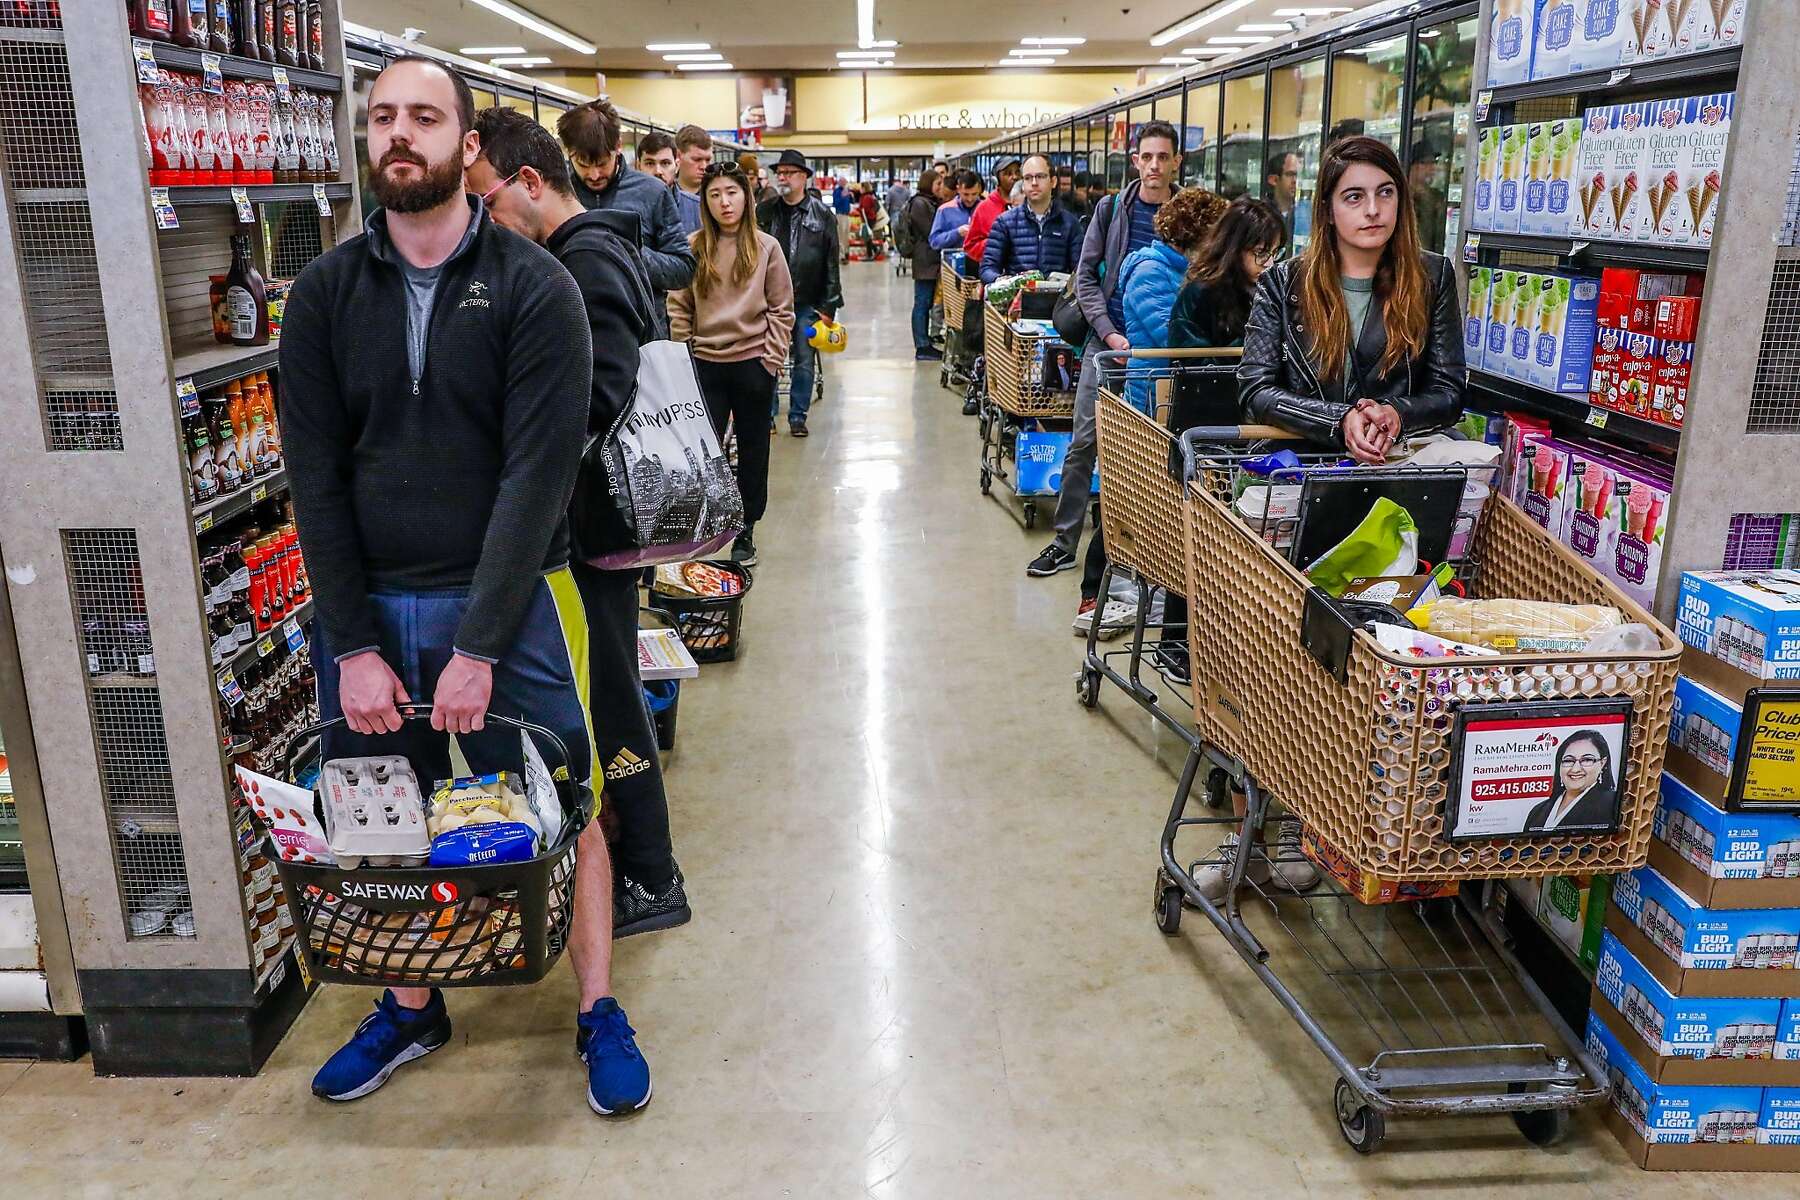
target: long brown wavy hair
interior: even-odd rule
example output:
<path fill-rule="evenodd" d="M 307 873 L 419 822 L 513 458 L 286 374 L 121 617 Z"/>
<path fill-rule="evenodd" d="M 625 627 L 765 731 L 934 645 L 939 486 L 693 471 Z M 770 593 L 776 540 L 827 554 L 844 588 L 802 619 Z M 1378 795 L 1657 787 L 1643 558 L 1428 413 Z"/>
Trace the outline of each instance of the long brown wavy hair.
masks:
<path fill-rule="evenodd" d="M 1266 201 L 1243 195 L 1232 201 L 1195 256 L 1185 281 L 1201 283 L 1211 289 L 1226 326 L 1242 330 L 1255 284 L 1243 265 L 1245 254 L 1274 254 L 1286 244 L 1287 230 L 1280 213 Z"/>
<path fill-rule="evenodd" d="M 705 192 L 712 182 L 722 178 L 744 192 L 744 213 L 736 233 L 736 250 L 731 273 L 731 286 L 740 287 L 750 278 L 756 268 L 759 252 L 755 206 L 749 182 L 736 161 L 709 167 L 701 186 L 701 226 L 691 237 L 696 266 L 691 286 L 696 300 L 703 301 L 722 283 L 714 263 L 714 256 L 719 242 L 725 234 L 705 199 Z"/>
<path fill-rule="evenodd" d="M 1395 152 L 1384 142 L 1368 136 L 1350 136 L 1331 143 L 1324 152 L 1313 207 L 1313 235 L 1299 262 L 1301 316 L 1312 332 L 1312 345 L 1323 377 L 1335 379 L 1344 371 L 1352 337 L 1346 306 L 1342 296 L 1338 236 L 1332 216 L 1332 200 L 1346 170 L 1357 163 L 1373 166 L 1388 176 L 1397 188 L 1397 207 L 1394 231 L 1382 254 L 1374 280 L 1374 299 L 1379 302 L 1387 342 L 1378 370 L 1386 374 L 1404 359 L 1421 355 L 1427 337 L 1430 284 L 1425 273 L 1407 177 Z"/>

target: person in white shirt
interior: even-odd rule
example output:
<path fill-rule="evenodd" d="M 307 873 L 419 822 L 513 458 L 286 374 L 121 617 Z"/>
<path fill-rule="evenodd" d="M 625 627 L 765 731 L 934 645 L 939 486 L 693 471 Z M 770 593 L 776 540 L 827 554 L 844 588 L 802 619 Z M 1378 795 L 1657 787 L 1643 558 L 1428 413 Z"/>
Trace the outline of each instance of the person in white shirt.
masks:
<path fill-rule="evenodd" d="M 1617 792 L 1611 751 L 1604 737 L 1597 731 L 1584 729 L 1570 735 L 1557 750 L 1556 776 L 1551 795 L 1532 809 L 1527 817 L 1523 832 L 1579 831 L 1610 827 L 1616 818 Z"/>

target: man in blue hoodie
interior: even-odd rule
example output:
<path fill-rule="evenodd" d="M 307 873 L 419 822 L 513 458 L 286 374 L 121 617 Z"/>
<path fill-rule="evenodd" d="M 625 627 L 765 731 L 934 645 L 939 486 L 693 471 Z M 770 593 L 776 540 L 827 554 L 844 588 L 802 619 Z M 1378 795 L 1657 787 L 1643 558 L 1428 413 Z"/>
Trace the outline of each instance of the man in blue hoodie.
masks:
<path fill-rule="evenodd" d="M 617 111 L 603 98 L 566 110 L 557 122 L 557 134 L 571 165 L 576 198 L 589 210 L 615 210 L 635 214 L 638 220 L 638 239 L 646 271 L 660 301 L 667 292 L 688 286 L 696 266 L 671 190 L 654 177 L 630 168 L 620 153 L 620 123 Z"/>

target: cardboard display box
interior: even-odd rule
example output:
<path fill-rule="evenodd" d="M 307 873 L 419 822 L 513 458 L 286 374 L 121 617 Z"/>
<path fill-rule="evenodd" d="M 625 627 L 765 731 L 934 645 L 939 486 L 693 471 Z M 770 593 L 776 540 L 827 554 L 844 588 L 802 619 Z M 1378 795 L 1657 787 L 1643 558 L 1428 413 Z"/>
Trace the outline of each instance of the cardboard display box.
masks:
<path fill-rule="evenodd" d="M 1800 909 L 1706 909 L 1650 868 L 1644 867 L 1617 877 L 1613 893 L 1616 906 L 1679 967 L 1751 975 L 1793 971 L 1800 956 Z M 1791 992 L 1750 991 L 1709 993 L 1717 995 L 1787 995 Z M 1800 973 L 1787 978 L 1800 981 Z"/>
<path fill-rule="evenodd" d="M 1770 877 L 1770 870 L 1792 870 L 1793 855 L 1800 852 L 1800 816 L 1772 813 L 1728 813 L 1667 770 L 1661 784 L 1661 801 L 1656 811 L 1648 865 L 1702 907 L 1727 909 L 1800 908 L 1800 877 Z"/>
<path fill-rule="evenodd" d="M 1604 927 L 1672 994 L 1682 997 L 1785 997 L 1800 986 L 1800 975 L 1785 970 L 1684 968 L 1677 964 L 1642 932 L 1616 904 L 1609 906 Z"/>

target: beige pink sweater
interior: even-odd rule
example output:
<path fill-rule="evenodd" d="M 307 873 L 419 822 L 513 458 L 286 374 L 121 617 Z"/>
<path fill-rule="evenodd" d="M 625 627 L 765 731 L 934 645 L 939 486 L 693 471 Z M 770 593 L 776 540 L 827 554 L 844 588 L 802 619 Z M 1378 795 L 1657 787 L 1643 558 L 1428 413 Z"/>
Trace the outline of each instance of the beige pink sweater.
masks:
<path fill-rule="evenodd" d="M 717 362 L 736 362 L 759 358 L 774 376 L 788 356 L 795 318 L 791 277 L 779 244 L 771 235 L 756 231 L 758 252 L 754 271 L 742 285 L 733 285 L 730 278 L 737 251 L 737 237 L 721 238 L 715 250 L 715 270 L 720 281 L 703 301 L 697 299 L 691 286 L 668 293 L 668 305 L 672 339 L 690 342 L 696 358 Z"/>

